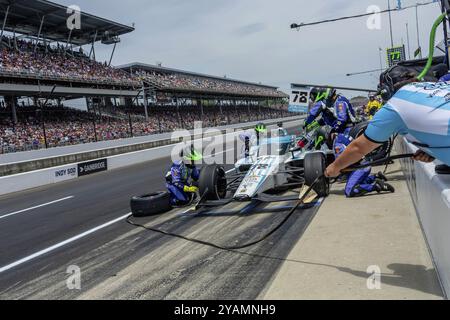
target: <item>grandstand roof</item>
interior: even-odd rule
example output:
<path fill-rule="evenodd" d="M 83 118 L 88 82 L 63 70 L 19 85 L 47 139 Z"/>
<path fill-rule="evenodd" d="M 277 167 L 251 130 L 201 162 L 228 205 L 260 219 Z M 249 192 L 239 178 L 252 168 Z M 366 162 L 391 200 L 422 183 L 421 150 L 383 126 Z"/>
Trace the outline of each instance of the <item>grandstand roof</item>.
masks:
<path fill-rule="evenodd" d="M 244 84 L 251 85 L 273 89 L 278 89 L 278 87 L 249 82 L 228 78 L 209 75 L 198 73 L 177 69 L 158 66 L 142 63 L 136 62 L 116 67 L 126 71 L 130 71 L 141 70 L 149 72 L 154 71 L 164 73 L 175 73 L 189 75 L 199 77 L 205 77 L 207 78 Z"/>
<path fill-rule="evenodd" d="M 42 17 L 45 16 L 44 23 L 42 28 L 41 37 L 43 36 L 47 39 L 55 41 L 67 42 L 70 31 L 67 27 L 66 21 L 69 16 L 67 13 L 67 7 L 56 3 L 44 0 L 0 0 L 0 10 L 1 14 L 0 27 L 2 26 L 7 8 L 10 5 L 9 12 L 5 27 L 5 31 L 14 32 L 27 35 L 37 37 L 39 32 Z M 81 14 L 81 29 L 72 31 L 71 39 L 70 43 L 77 45 L 83 45 L 91 43 L 94 39 L 97 30 L 98 31 L 96 40 L 100 41 L 105 36 L 105 32 L 109 32 L 109 36 L 119 36 L 134 31 L 134 28 L 83 12 Z"/>

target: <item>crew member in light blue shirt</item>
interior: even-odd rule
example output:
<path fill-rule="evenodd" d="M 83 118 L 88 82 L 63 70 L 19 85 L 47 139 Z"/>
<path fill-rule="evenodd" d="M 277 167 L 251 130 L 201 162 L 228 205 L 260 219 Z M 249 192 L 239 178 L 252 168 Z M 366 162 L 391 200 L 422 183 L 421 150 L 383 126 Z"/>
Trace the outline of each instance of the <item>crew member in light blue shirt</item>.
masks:
<path fill-rule="evenodd" d="M 445 164 L 436 167 L 436 172 L 442 174 L 450 173 L 450 84 L 445 82 L 421 83 L 412 83 L 409 79 L 410 84 L 402 87 L 395 94 L 377 114 L 369 125 L 364 135 L 354 141 L 338 159 L 326 169 L 326 175 L 330 177 L 338 176 L 342 170 L 361 160 L 363 157 L 377 148 L 391 137 L 397 134 L 404 136 L 413 144 L 420 149 L 414 157 L 414 161 L 431 162 L 437 159 Z M 404 84 L 405 80 L 397 85 Z"/>

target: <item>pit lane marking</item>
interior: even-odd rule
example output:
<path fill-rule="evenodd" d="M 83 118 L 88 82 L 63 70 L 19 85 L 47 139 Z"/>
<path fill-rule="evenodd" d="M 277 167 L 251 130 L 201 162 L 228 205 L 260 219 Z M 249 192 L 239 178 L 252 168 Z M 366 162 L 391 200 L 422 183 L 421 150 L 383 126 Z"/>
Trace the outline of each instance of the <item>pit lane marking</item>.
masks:
<path fill-rule="evenodd" d="M 74 198 L 74 196 L 69 196 L 67 197 L 49 202 L 39 205 L 35 206 L 25 209 L 10 213 L 0 216 L 0 220 L 15 215 L 33 210 L 43 207 L 51 205 L 57 203 Z"/>
<path fill-rule="evenodd" d="M 29 261 L 44 255 L 69 244 L 83 238 L 96 232 L 100 230 L 110 226 L 118 222 L 125 220 L 131 213 L 125 215 L 101 225 L 80 234 L 68 239 L 47 248 L 9 264 L 0 268 L 0 274 L 11 269 L 12 269 Z"/>

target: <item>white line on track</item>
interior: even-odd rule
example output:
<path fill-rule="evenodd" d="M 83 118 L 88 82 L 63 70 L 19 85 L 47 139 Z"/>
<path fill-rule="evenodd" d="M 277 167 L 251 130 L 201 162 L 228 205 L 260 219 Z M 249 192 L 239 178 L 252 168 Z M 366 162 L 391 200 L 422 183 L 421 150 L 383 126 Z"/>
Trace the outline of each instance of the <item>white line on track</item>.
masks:
<path fill-rule="evenodd" d="M 57 249 L 67 245 L 80 239 L 85 237 L 98 231 L 114 224 L 118 222 L 126 219 L 131 213 L 127 213 L 129 214 L 122 216 L 118 218 L 96 227 L 73 237 L 42 250 L 14 262 L 10 264 L 0 268 L 0 274 L 11 269 L 16 267 L 31 260 L 39 257 Z"/>
<path fill-rule="evenodd" d="M 29 211 L 43 207 L 51 205 L 57 203 L 74 198 L 74 196 L 69 196 L 67 197 L 39 205 L 25 209 L 14 212 L 0 216 L 0 220 L 14 215 Z"/>
<path fill-rule="evenodd" d="M 208 156 L 204 157 L 206 159 L 214 157 L 221 154 L 227 153 L 231 151 L 234 151 L 234 148 L 229 148 L 231 149 L 228 149 L 224 151 L 218 152 L 213 155 Z"/>

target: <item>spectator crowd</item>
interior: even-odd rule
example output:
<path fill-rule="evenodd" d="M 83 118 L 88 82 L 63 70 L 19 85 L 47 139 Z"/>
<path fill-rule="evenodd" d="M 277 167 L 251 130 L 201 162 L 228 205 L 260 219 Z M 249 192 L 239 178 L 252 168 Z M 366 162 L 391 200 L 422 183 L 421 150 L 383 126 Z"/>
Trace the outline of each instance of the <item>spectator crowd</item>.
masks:
<path fill-rule="evenodd" d="M 141 107 L 135 107 L 125 108 L 126 112 L 121 114 L 104 110 L 99 110 L 95 113 L 59 106 L 53 106 L 45 109 L 43 113 L 40 108 L 32 107 L 18 108 L 17 123 L 12 122 L 10 110 L 0 108 L 0 154 L 45 148 L 45 136 L 49 147 L 54 147 L 134 137 L 174 131 L 178 129 L 194 129 L 194 121 L 202 121 L 203 128 L 276 118 L 281 116 L 280 110 L 276 109 L 254 106 L 246 106 L 240 109 L 237 107 L 220 109 L 216 107 L 205 108 L 203 116 L 196 107 L 177 108 L 172 106 L 150 109 L 150 118 L 146 121 Z"/>
<path fill-rule="evenodd" d="M 205 76 L 173 72 L 154 72 L 138 71 L 132 74 L 110 66 L 106 62 L 102 63 L 89 58 L 81 48 L 76 52 L 62 45 L 53 46 L 47 43 L 34 43 L 27 40 L 3 36 L 2 40 L 3 44 L 0 48 L 0 73 L 24 74 L 44 78 L 60 78 L 66 80 L 99 83 L 99 84 L 126 85 L 137 87 L 142 87 L 142 80 L 152 84 L 161 89 L 198 91 L 214 93 L 282 98 L 287 96 L 275 88 L 242 82 Z"/>
<path fill-rule="evenodd" d="M 32 42 L 20 39 L 16 39 L 12 41 L 6 37 L 3 38 L 4 43 L 10 43 L 12 46 L 2 45 L 0 49 L 0 71 L 14 73 L 33 75 L 41 77 L 48 77 L 102 83 L 118 84 L 140 86 L 140 82 L 133 76 L 124 71 L 93 60 L 86 56 L 80 48 L 79 52 L 68 50 L 63 46 L 52 47 L 48 44 L 45 45 L 41 43 L 36 46 Z"/>
<path fill-rule="evenodd" d="M 243 96 L 263 97 L 278 101 L 287 96 L 275 88 L 237 81 L 180 72 L 146 72 L 140 71 L 132 74 L 96 61 L 87 56 L 80 47 L 76 52 L 67 45 L 51 45 L 46 42 L 37 43 L 26 39 L 3 36 L 0 47 L 0 78 L 7 80 L 13 78 L 21 80 L 21 76 L 47 80 L 67 80 L 82 83 L 89 87 L 98 87 L 103 84 L 141 88 L 143 80 L 157 89 L 163 89 L 156 93 L 169 95 L 160 99 L 155 95 L 155 105 L 149 109 L 150 117 L 146 120 L 143 106 L 102 106 L 97 106 L 95 112 L 89 112 L 64 107 L 59 103 L 55 106 L 43 108 L 33 106 L 17 105 L 17 122 L 12 119 L 12 108 L 6 104 L 6 98 L 16 99 L 17 97 L 5 97 L 0 103 L 0 153 L 18 152 L 46 147 L 53 147 L 118 139 L 169 132 L 179 129 L 193 129 L 195 121 L 201 121 L 204 128 L 262 120 L 280 117 L 288 108 L 282 101 L 278 106 L 266 107 L 259 106 L 257 101 L 245 102 L 236 99 Z M 228 94 L 234 103 L 217 102 L 214 106 L 206 106 L 202 108 L 195 104 L 179 106 L 170 101 L 170 90 L 182 90 L 212 94 L 220 97 L 224 94 Z"/>
<path fill-rule="evenodd" d="M 164 73 L 155 71 L 151 72 L 139 71 L 135 73 L 139 78 L 151 83 L 161 89 L 204 91 L 214 93 L 223 93 L 241 95 L 248 95 L 285 98 L 285 94 L 279 91 L 275 88 L 261 86 L 234 81 L 203 76 L 197 76 L 180 73 Z"/>

